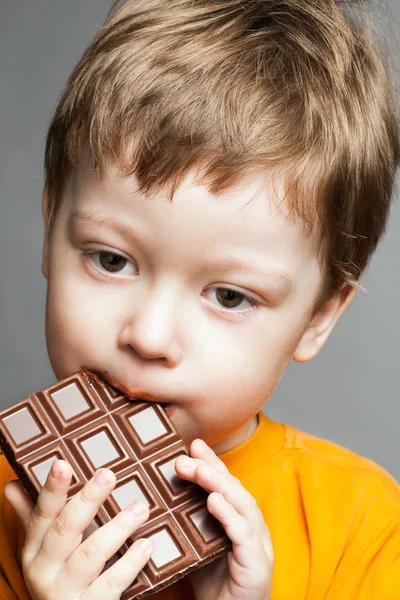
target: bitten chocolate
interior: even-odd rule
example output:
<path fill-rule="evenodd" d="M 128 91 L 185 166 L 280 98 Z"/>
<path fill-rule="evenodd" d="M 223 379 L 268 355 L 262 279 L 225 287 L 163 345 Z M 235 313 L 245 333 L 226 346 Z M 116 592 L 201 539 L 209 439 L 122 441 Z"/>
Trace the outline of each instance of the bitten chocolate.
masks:
<path fill-rule="evenodd" d="M 231 543 L 220 524 L 206 509 L 207 494 L 202 488 L 177 476 L 174 469 L 175 459 L 182 454 L 188 454 L 187 448 L 160 404 L 138 401 L 132 402 L 91 372 L 82 370 L 60 382 L 0 412 L 0 447 L 24 488 L 35 503 L 54 460 L 63 459 L 70 463 L 74 472 L 68 497 L 76 494 L 99 466 L 113 469 L 117 480 L 115 489 L 101 508 L 89 529 L 89 533 L 107 522 L 132 501 L 139 500 L 149 504 L 150 518 L 127 541 L 117 555 L 121 555 L 137 538 L 147 538 L 153 543 L 154 549 L 151 559 L 122 597 L 123 600 L 138 600 L 171 584 L 191 571 L 230 551 Z"/>

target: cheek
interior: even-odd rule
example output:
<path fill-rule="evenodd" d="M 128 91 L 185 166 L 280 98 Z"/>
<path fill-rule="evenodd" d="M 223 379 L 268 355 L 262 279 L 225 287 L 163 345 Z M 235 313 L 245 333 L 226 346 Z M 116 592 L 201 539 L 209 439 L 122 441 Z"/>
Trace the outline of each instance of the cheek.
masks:
<path fill-rule="evenodd" d="M 272 325 L 263 327 L 262 336 L 259 330 L 254 332 L 253 338 L 236 343 L 227 344 L 222 348 L 218 347 L 219 351 L 210 353 L 204 370 L 207 375 L 204 379 L 207 390 L 206 395 L 207 410 L 218 408 L 223 413 L 233 416 L 259 409 L 266 402 L 278 383 L 292 357 L 297 345 L 299 335 L 286 335 L 282 327 L 274 332 Z"/>
<path fill-rule="evenodd" d="M 110 348 L 109 331 L 106 326 L 108 321 L 102 317 L 104 313 L 99 306 L 89 300 L 89 296 L 85 298 L 74 293 L 74 285 L 50 279 L 48 286 L 46 310 L 46 339 L 49 358 L 57 378 L 64 378 L 84 365 L 93 367 L 107 359 L 103 354 Z"/>

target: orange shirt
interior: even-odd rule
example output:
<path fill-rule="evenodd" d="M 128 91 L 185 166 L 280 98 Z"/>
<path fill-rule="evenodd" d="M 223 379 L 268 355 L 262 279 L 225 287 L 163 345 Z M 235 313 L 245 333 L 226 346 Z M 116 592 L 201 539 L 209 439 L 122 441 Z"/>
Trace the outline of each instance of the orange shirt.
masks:
<path fill-rule="evenodd" d="M 400 488 L 387 472 L 374 463 L 336 445 L 305 434 L 287 425 L 275 423 L 260 412 L 259 426 L 253 436 L 239 447 L 221 456 L 231 473 L 238 477 L 256 499 L 271 533 L 275 555 L 272 594 L 271 600 L 393 600 L 400 598 Z M 2 490 L 7 480 L 16 478 L 4 458 L 0 455 L 0 600 L 29 600 L 20 570 L 19 555 L 23 540 L 23 534 L 11 506 L 4 499 Z M 184 580 L 152 596 L 156 600 L 191 600 L 191 595 Z"/>

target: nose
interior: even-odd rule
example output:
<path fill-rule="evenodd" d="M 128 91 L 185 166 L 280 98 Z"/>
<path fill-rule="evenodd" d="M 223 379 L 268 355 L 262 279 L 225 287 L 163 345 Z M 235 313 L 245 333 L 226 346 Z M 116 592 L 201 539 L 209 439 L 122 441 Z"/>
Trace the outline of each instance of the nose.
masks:
<path fill-rule="evenodd" d="M 133 306 L 131 305 L 121 331 L 120 342 L 124 347 L 128 347 L 136 354 L 145 360 L 161 360 L 170 368 L 175 367 L 179 364 L 182 356 L 181 341 L 179 337 L 177 318 L 177 308 L 178 300 L 175 294 L 161 293 L 148 294 L 140 300 L 136 298 Z"/>

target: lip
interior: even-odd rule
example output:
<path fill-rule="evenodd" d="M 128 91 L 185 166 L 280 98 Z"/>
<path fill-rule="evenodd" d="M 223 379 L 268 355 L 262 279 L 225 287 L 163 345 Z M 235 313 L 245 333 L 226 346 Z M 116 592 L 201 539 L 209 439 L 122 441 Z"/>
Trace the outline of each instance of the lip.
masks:
<path fill-rule="evenodd" d="M 167 414 L 170 414 L 173 408 L 174 404 L 168 399 L 159 395 L 140 389 L 132 391 L 128 389 L 124 385 L 118 384 L 110 377 L 104 373 L 98 372 L 99 375 L 113 387 L 118 391 L 125 395 L 126 398 L 131 401 L 147 401 L 160 404 L 164 409 Z"/>
<path fill-rule="evenodd" d="M 176 406 L 176 405 L 169 403 L 165 403 L 167 404 L 162 404 L 161 407 L 164 411 L 168 417 L 170 417 L 174 414 L 174 410 Z"/>
<path fill-rule="evenodd" d="M 142 395 L 142 396 L 134 394 L 128 394 L 123 392 L 128 399 L 133 402 L 138 401 L 149 402 L 158 404 L 168 417 L 170 417 L 175 413 L 176 404 L 169 402 L 164 401 L 166 400 L 160 400 L 152 395 L 147 394 L 147 398 Z"/>
<path fill-rule="evenodd" d="M 144 395 L 128 394 L 123 392 L 128 399 L 133 402 L 137 401 L 136 402 L 140 401 L 145 402 L 149 402 L 157 404 L 163 409 L 165 413 L 169 416 L 173 414 L 174 408 L 177 405 L 172 403 L 164 400 L 161 400 L 149 394 L 145 398 Z"/>

